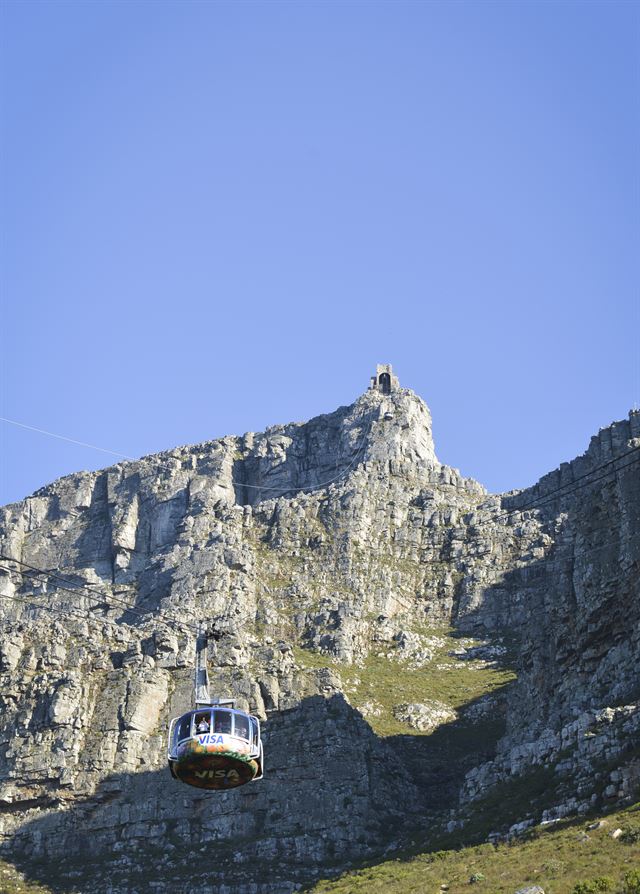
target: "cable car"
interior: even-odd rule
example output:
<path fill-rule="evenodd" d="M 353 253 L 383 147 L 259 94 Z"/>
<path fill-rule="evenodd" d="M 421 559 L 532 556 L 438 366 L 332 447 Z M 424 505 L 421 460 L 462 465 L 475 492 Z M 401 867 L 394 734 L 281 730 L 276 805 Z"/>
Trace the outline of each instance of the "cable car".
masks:
<path fill-rule="evenodd" d="M 262 778 L 263 755 L 259 722 L 256 717 L 234 708 L 232 700 L 222 700 L 209 706 L 202 705 L 172 720 L 169 731 L 168 763 L 173 777 L 181 781 L 197 787 L 213 790 L 233 788 Z"/>
<path fill-rule="evenodd" d="M 195 695 L 195 708 L 172 720 L 169 727 L 168 742 L 168 763 L 173 778 L 190 785 L 210 790 L 228 790 L 263 778 L 263 749 L 260 732 L 260 723 L 255 716 L 235 708 L 235 702 L 230 699 L 210 699 L 206 655 L 208 636 L 200 630 L 196 644 Z"/>

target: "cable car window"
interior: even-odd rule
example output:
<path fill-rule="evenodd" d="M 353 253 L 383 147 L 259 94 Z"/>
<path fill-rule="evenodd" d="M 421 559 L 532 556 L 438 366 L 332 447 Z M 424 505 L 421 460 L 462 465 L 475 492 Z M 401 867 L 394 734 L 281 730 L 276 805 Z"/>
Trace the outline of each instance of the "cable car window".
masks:
<path fill-rule="evenodd" d="M 210 732 L 210 712 L 201 712 L 195 715 L 194 726 L 195 732 L 201 734 Z"/>
<path fill-rule="evenodd" d="M 191 731 L 191 715 L 189 714 L 180 719 L 179 723 L 177 724 L 176 743 L 190 737 Z"/>
<path fill-rule="evenodd" d="M 250 718 L 251 725 L 252 741 L 254 746 L 257 746 L 258 742 L 258 725 L 256 719 L 253 717 Z"/>
<path fill-rule="evenodd" d="M 249 741 L 249 730 L 248 717 L 242 714 L 235 713 L 234 718 L 234 735 Z"/>
<path fill-rule="evenodd" d="M 229 711 L 221 710 L 215 710 L 215 724 L 214 733 L 231 734 L 232 728 L 232 716 Z"/>

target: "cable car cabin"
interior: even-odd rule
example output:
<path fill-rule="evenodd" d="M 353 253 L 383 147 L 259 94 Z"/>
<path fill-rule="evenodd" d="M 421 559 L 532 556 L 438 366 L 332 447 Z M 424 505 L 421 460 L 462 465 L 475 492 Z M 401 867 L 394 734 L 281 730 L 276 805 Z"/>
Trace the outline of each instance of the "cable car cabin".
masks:
<path fill-rule="evenodd" d="M 191 785 L 210 790 L 226 790 L 263 778 L 263 755 L 259 721 L 254 716 L 236 709 L 200 707 L 172 720 L 169 730 L 168 760 L 170 770 L 174 778 Z"/>

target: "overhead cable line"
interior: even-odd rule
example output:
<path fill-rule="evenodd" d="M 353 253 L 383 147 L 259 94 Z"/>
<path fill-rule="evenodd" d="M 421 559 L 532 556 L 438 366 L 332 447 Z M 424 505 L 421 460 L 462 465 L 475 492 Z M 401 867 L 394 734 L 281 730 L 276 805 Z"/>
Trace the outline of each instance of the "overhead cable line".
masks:
<path fill-rule="evenodd" d="M 571 481 L 552 490 L 517 508 L 503 510 L 494 516 L 480 520 L 471 527 L 478 528 L 516 513 L 522 513 L 534 508 L 540 508 L 574 493 L 583 487 L 590 486 L 607 477 L 635 464 L 640 458 L 638 457 L 620 467 L 611 469 L 603 475 L 588 481 L 597 472 L 608 469 L 620 460 L 640 451 L 640 447 L 634 447 L 581 475 Z M 19 565 L 35 575 L 56 581 L 59 589 L 75 594 L 81 592 L 89 595 L 94 601 L 98 600 L 108 608 L 118 605 L 128 612 L 146 621 L 152 620 L 169 627 L 173 625 L 168 621 L 139 611 L 131 607 L 123 600 L 83 584 L 78 584 L 52 571 L 42 569 L 0 553 L 0 559 Z M 282 495 L 290 490 L 309 490 L 318 489 L 334 482 L 348 473 L 363 452 L 368 437 L 376 420 L 372 420 L 359 448 L 346 469 L 334 478 L 310 488 L 288 488 L 282 491 Z M 240 486 L 269 490 L 275 489 L 243 484 L 233 481 Z M 179 622 L 184 627 L 197 630 L 197 626 L 188 622 Z M 596 551 L 602 547 L 597 547 L 585 552 Z M 473 512 L 481 511 L 476 508 L 468 511 Z M 582 552 L 570 558 L 578 558 Z M 47 607 L 37 606 L 42 609 Z"/>
<path fill-rule="evenodd" d="M 540 565 L 564 561 L 574 561 L 586 555 L 596 553 L 615 545 L 620 545 L 620 541 L 608 541 L 607 543 L 585 549 L 570 556 L 549 558 L 536 560 L 534 564 L 514 567 L 508 570 L 515 572 L 519 572 L 531 569 L 538 569 Z M 87 616 L 78 614 L 75 609 L 65 610 L 46 605 L 41 605 L 25 597 L 13 596 L 6 594 L 0 594 L 0 599 L 7 599 L 24 603 L 37 610 L 53 612 L 68 617 L 69 611 L 74 612 L 74 618 L 84 621 L 88 620 Z M 180 629 L 172 625 L 171 620 L 152 616 L 143 616 L 138 612 L 134 612 L 150 622 L 158 622 L 171 629 Z M 94 615 L 88 615 L 91 620 L 101 623 L 106 623 L 119 628 L 120 624 L 107 618 Z M 177 622 L 188 628 L 198 631 L 198 627 L 187 622 Z M 640 540 L 640 534 L 630 536 L 627 540 Z M 4 569 L 12 573 L 20 573 L 9 569 Z M 70 588 L 60 587 L 60 589 L 68 590 Z M 40 572 L 45 576 L 48 572 Z M 78 590 L 84 589 L 79 585 Z"/>
<path fill-rule="evenodd" d="M 42 569 L 25 562 L 0 553 L 0 559 L 6 562 L 12 562 L 21 566 L 33 574 L 50 578 L 60 583 L 59 589 L 71 592 L 82 591 L 106 604 L 109 602 L 122 607 L 128 612 L 142 618 L 148 619 L 148 615 L 130 607 L 125 601 L 109 594 L 104 593 L 85 584 L 79 584 L 60 575 L 54 571 Z M 575 480 L 550 493 L 554 494 L 570 486 L 574 488 L 567 494 L 563 494 L 561 498 L 569 495 L 582 488 L 596 483 L 611 474 L 611 471 L 591 481 L 577 485 L 577 482 L 582 481 L 596 472 L 610 466 L 620 458 L 639 451 L 640 447 L 630 450 L 592 470 Z M 499 518 L 513 513 L 526 511 L 542 499 L 539 498 L 517 509 L 509 510 L 487 519 L 482 519 L 471 527 L 478 528 Z M 640 456 L 620 468 L 624 469 L 640 461 Z M 551 494 L 544 494 L 545 501 Z M 620 469 L 611 470 L 617 473 Z M 469 510 L 473 512 L 478 510 Z M 196 625 L 187 625 L 193 627 Z"/>
<path fill-rule="evenodd" d="M 80 592 L 86 594 L 85 598 L 90 598 L 105 605 L 107 609 L 117 606 L 147 622 L 150 620 L 170 626 L 169 622 L 162 618 L 156 617 L 149 613 L 143 613 L 131 607 L 123 600 L 109 594 L 103 593 L 89 586 L 75 583 L 52 572 L 41 569 L 17 559 L 0 554 L 0 559 L 6 562 L 11 562 L 27 569 L 33 575 L 52 579 L 58 583 L 57 590 L 63 590 L 74 594 Z M 197 631 L 197 625 L 184 621 L 180 621 L 183 626 Z M 7 569 L 13 573 L 20 573 L 11 569 Z M 68 583 L 72 586 L 63 586 Z"/>
<path fill-rule="evenodd" d="M 292 491 L 300 491 L 311 492 L 328 486 L 346 476 L 363 453 L 366 446 L 366 442 L 372 430 L 374 423 L 380 420 L 372 419 L 366 432 L 354 456 L 346 468 L 335 477 L 311 486 L 295 485 L 286 488 L 261 485 L 254 485 L 237 480 L 231 476 L 231 483 L 239 487 L 261 491 L 276 492 L 281 496 Z M 499 514 L 491 518 L 483 520 L 480 524 L 488 523 L 515 512 L 524 512 L 540 503 L 544 505 L 551 502 L 550 498 L 555 494 L 572 487 L 578 482 L 638 451 L 640 447 L 635 447 L 624 452 L 604 463 L 568 482 L 518 508 L 502 510 Z M 124 458 L 128 460 L 135 461 L 133 457 L 83 442 L 9 419 L 1 416 L 0 420 L 33 431 Z M 518 499 L 514 496 L 506 499 Z"/>
<path fill-rule="evenodd" d="M 92 449 L 129 460 L 133 460 L 134 458 L 115 451 L 81 441 L 62 435 L 54 433 L 4 417 L 0 417 L 0 421 L 32 431 L 39 433 L 83 447 Z"/>
<path fill-rule="evenodd" d="M 570 482 L 555 490 L 517 508 L 502 510 L 497 514 L 480 520 L 469 527 L 478 528 L 517 513 L 523 513 L 532 509 L 538 509 L 572 494 L 584 487 L 590 486 L 606 478 L 613 473 L 614 474 L 640 462 L 640 455 L 629 462 L 618 468 L 612 469 L 595 479 L 575 486 L 576 482 Z M 581 476 L 577 481 L 587 477 L 616 461 L 619 457 L 614 460 L 595 468 L 585 475 Z M 464 514 L 470 514 L 483 511 L 477 507 L 466 510 Z M 625 456 L 636 451 L 640 450 L 639 446 L 621 456 Z M 566 491 L 558 496 L 551 496 L 559 493 L 562 489 Z"/>
<path fill-rule="evenodd" d="M 27 569 L 34 574 L 47 577 L 63 584 L 57 588 L 73 592 L 81 590 L 106 603 L 108 599 L 115 605 L 121 606 L 131 613 L 140 617 L 146 617 L 148 616 L 130 607 L 125 601 L 101 592 L 85 584 L 77 584 L 67 578 L 62 577 L 54 571 L 41 569 L 17 559 L 0 554 L 1 560 L 15 563 Z M 71 586 L 63 586 L 67 584 Z"/>
<path fill-rule="evenodd" d="M 346 476 L 364 450 L 366 444 L 366 440 L 371 432 L 375 419 L 372 419 L 366 434 L 362 438 L 355 455 L 345 470 L 341 472 L 333 478 L 310 487 L 300 486 L 293 486 L 286 488 L 247 484 L 231 477 L 231 483 L 237 486 L 262 491 L 279 491 L 280 496 L 294 490 L 314 491 L 332 484 Z M 94 445 L 61 435 L 49 432 L 45 430 L 9 419 L 5 417 L 0 417 L 1 421 L 32 431 L 88 448 L 93 449 L 132 461 L 138 461 L 133 457 L 126 455 Z"/>
<path fill-rule="evenodd" d="M 621 545 L 619 541 L 610 541 L 584 550 L 569 556 L 556 556 L 544 559 L 537 559 L 533 565 L 519 565 L 507 570 L 515 573 L 532 569 L 537 569 L 542 565 L 565 561 L 574 562 L 586 555 L 590 555 L 611 547 Z M 18 602 L 23 602 L 40 611 L 49 611 L 64 615 L 68 614 L 68 610 L 60 609 L 46 605 L 40 605 L 24 597 L 0 594 L 0 599 L 12 599 Z M 159 623 L 173 630 L 185 632 L 173 624 L 171 619 L 166 619 L 151 615 L 142 615 L 132 609 L 127 609 L 150 623 Z M 107 618 L 102 618 L 92 614 L 90 619 L 120 627 L 118 623 Z M 186 622 L 179 622 L 185 627 L 198 631 L 197 625 Z M 640 540 L 640 534 L 632 534 L 627 540 Z M 73 592 L 84 589 L 80 586 L 71 591 L 67 586 L 59 588 Z M 74 617 L 84 621 L 88 619 L 83 615 L 74 614 Z M 6 570 L 13 574 L 20 573 L 8 568 Z M 15 558 L 9 561 L 16 562 Z M 44 576 L 48 572 L 42 572 Z M 518 557 L 514 557 L 517 562 Z"/>
<path fill-rule="evenodd" d="M 579 482 L 589 477 L 597 472 L 614 464 L 628 456 L 640 452 L 640 446 L 636 446 L 622 453 L 608 461 L 573 479 L 572 481 L 560 486 L 549 492 L 542 494 L 538 497 L 522 506 L 517 508 L 502 510 L 499 515 L 484 521 L 492 521 L 515 512 L 522 512 L 534 507 L 543 500 L 545 506 L 547 502 L 554 502 L 549 498 L 563 490 L 573 487 Z M 539 486 L 539 482 L 526 489 L 527 490 Z M 509 496 L 505 499 L 517 499 L 517 495 L 512 497 Z M 625 468 L 633 463 L 630 463 L 620 468 Z M 559 499 L 567 495 L 562 494 Z M 620 469 L 614 469 L 614 473 Z M 588 482 L 589 485 L 595 482 Z M 605 476 L 601 476 L 598 480 Z"/>
<path fill-rule="evenodd" d="M 565 556 L 556 555 L 538 559 L 529 560 L 529 564 L 515 566 L 501 569 L 503 573 L 521 572 L 531 570 L 537 570 L 541 565 L 554 564 L 560 562 L 574 562 L 584 556 L 604 550 L 614 546 L 621 546 L 628 541 L 640 540 L 640 533 L 628 536 L 624 541 L 616 541 L 610 540 L 603 544 L 597 546 L 584 549 Z M 554 542 L 551 546 L 565 549 L 571 545 Z M 511 561 L 527 561 L 526 559 L 516 556 L 512 556 Z"/>
<path fill-rule="evenodd" d="M 621 471 L 634 465 L 640 461 L 640 456 L 617 468 L 611 470 L 593 480 L 577 486 L 561 495 L 547 500 L 545 494 L 545 500 L 532 508 L 540 508 L 572 494 L 583 487 L 590 486 L 608 477 L 612 474 L 616 474 Z M 514 511 L 518 512 L 523 511 L 519 509 L 517 510 L 510 510 L 510 513 Z"/>
<path fill-rule="evenodd" d="M 31 601 L 29 598 L 6 594 L 0 594 L 0 599 L 5 599 L 19 602 L 39 611 L 47 611 L 58 614 L 68 619 L 70 617 L 77 620 L 86 622 L 90 620 L 96 623 L 105 623 L 121 630 L 123 625 L 109 619 L 94 614 L 82 615 L 78 613 L 81 610 L 71 609 L 61 609 L 46 605 L 41 605 L 36 602 Z M 9 572 L 13 574 L 18 572 Z"/>

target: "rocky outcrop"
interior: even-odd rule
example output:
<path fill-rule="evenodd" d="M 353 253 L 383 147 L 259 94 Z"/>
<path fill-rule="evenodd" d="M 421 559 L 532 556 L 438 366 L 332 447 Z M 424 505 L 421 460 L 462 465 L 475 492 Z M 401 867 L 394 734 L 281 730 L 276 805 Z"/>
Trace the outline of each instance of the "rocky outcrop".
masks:
<path fill-rule="evenodd" d="M 472 800 L 494 783 L 538 766 L 556 766 L 559 777 L 573 776 L 572 788 L 578 793 L 556 808 L 553 814 L 561 816 L 607 802 L 615 793 L 601 784 L 612 766 L 622 765 L 622 777 L 627 780 L 622 796 L 629 798 L 640 784 L 640 778 L 634 758 L 640 743 L 640 550 L 640 454 L 633 452 L 640 444 L 640 417 L 634 413 L 628 419 L 598 433 L 586 454 L 547 477 L 506 504 L 516 506 L 538 500 L 536 513 L 548 531 L 555 530 L 552 546 L 540 562 L 510 575 L 514 596 L 499 624 L 512 623 L 513 609 L 520 602 L 519 583 L 527 581 L 528 605 L 521 634 L 518 678 L 510 695 L 507 734 L 499 744 L 496 759 L 471 771 L 462 798 Z"/>
<path fill-rule="evenodd" d="M 3 561 L 0 579 L 2 706 L 0 737 L 0 829 L 3 853 L 36 871 L 40 861 L 59 867 L 61 892 L 89 883 L 93 890 L 142 890 L 153 869 L 156 890 L 217 891 L 290 891 L 305 880 L 396 847 L 435 827 L 457 807 L 456 788 L 461 782 L 463 806 L 479 800 L 493 786 L 542 764 L 569 782 L 576 808 L 632 795 L 638 728 L 640 493 L 639 414 L 600 432 L 584 455 L 525 491 L 498 496 L 436 460 L 428 408 L 418 396 L 404 389 L 385 394 L 371 389 L 352 405 L 304 423 L 177 449 L 98 472 L 71 475 L 2 510 L 0 552 L 24 565 Z M 190 706 L 196 621 L 213 619 L 224 636 L 208 656 L 215 689 L 264 719 L 266 779 L 224 795 L 204 793 L 173 782 L 165 768 L 167 722 Z M 469 677 L 512 665 L 518 680 L 482 699 L 465 698 Z M 412 679 L 432 680 L 436 692 L 405 693 Z M 467 750 L 459 760 L 448 749 L 460 729 Z M 87 852 L 103 866 L 104 883 L 91 876 Z M 206 854 L 216 857 L 201 873 L 192 867 Z M 447 751 L 455 765 L 445 786 Z"/>

